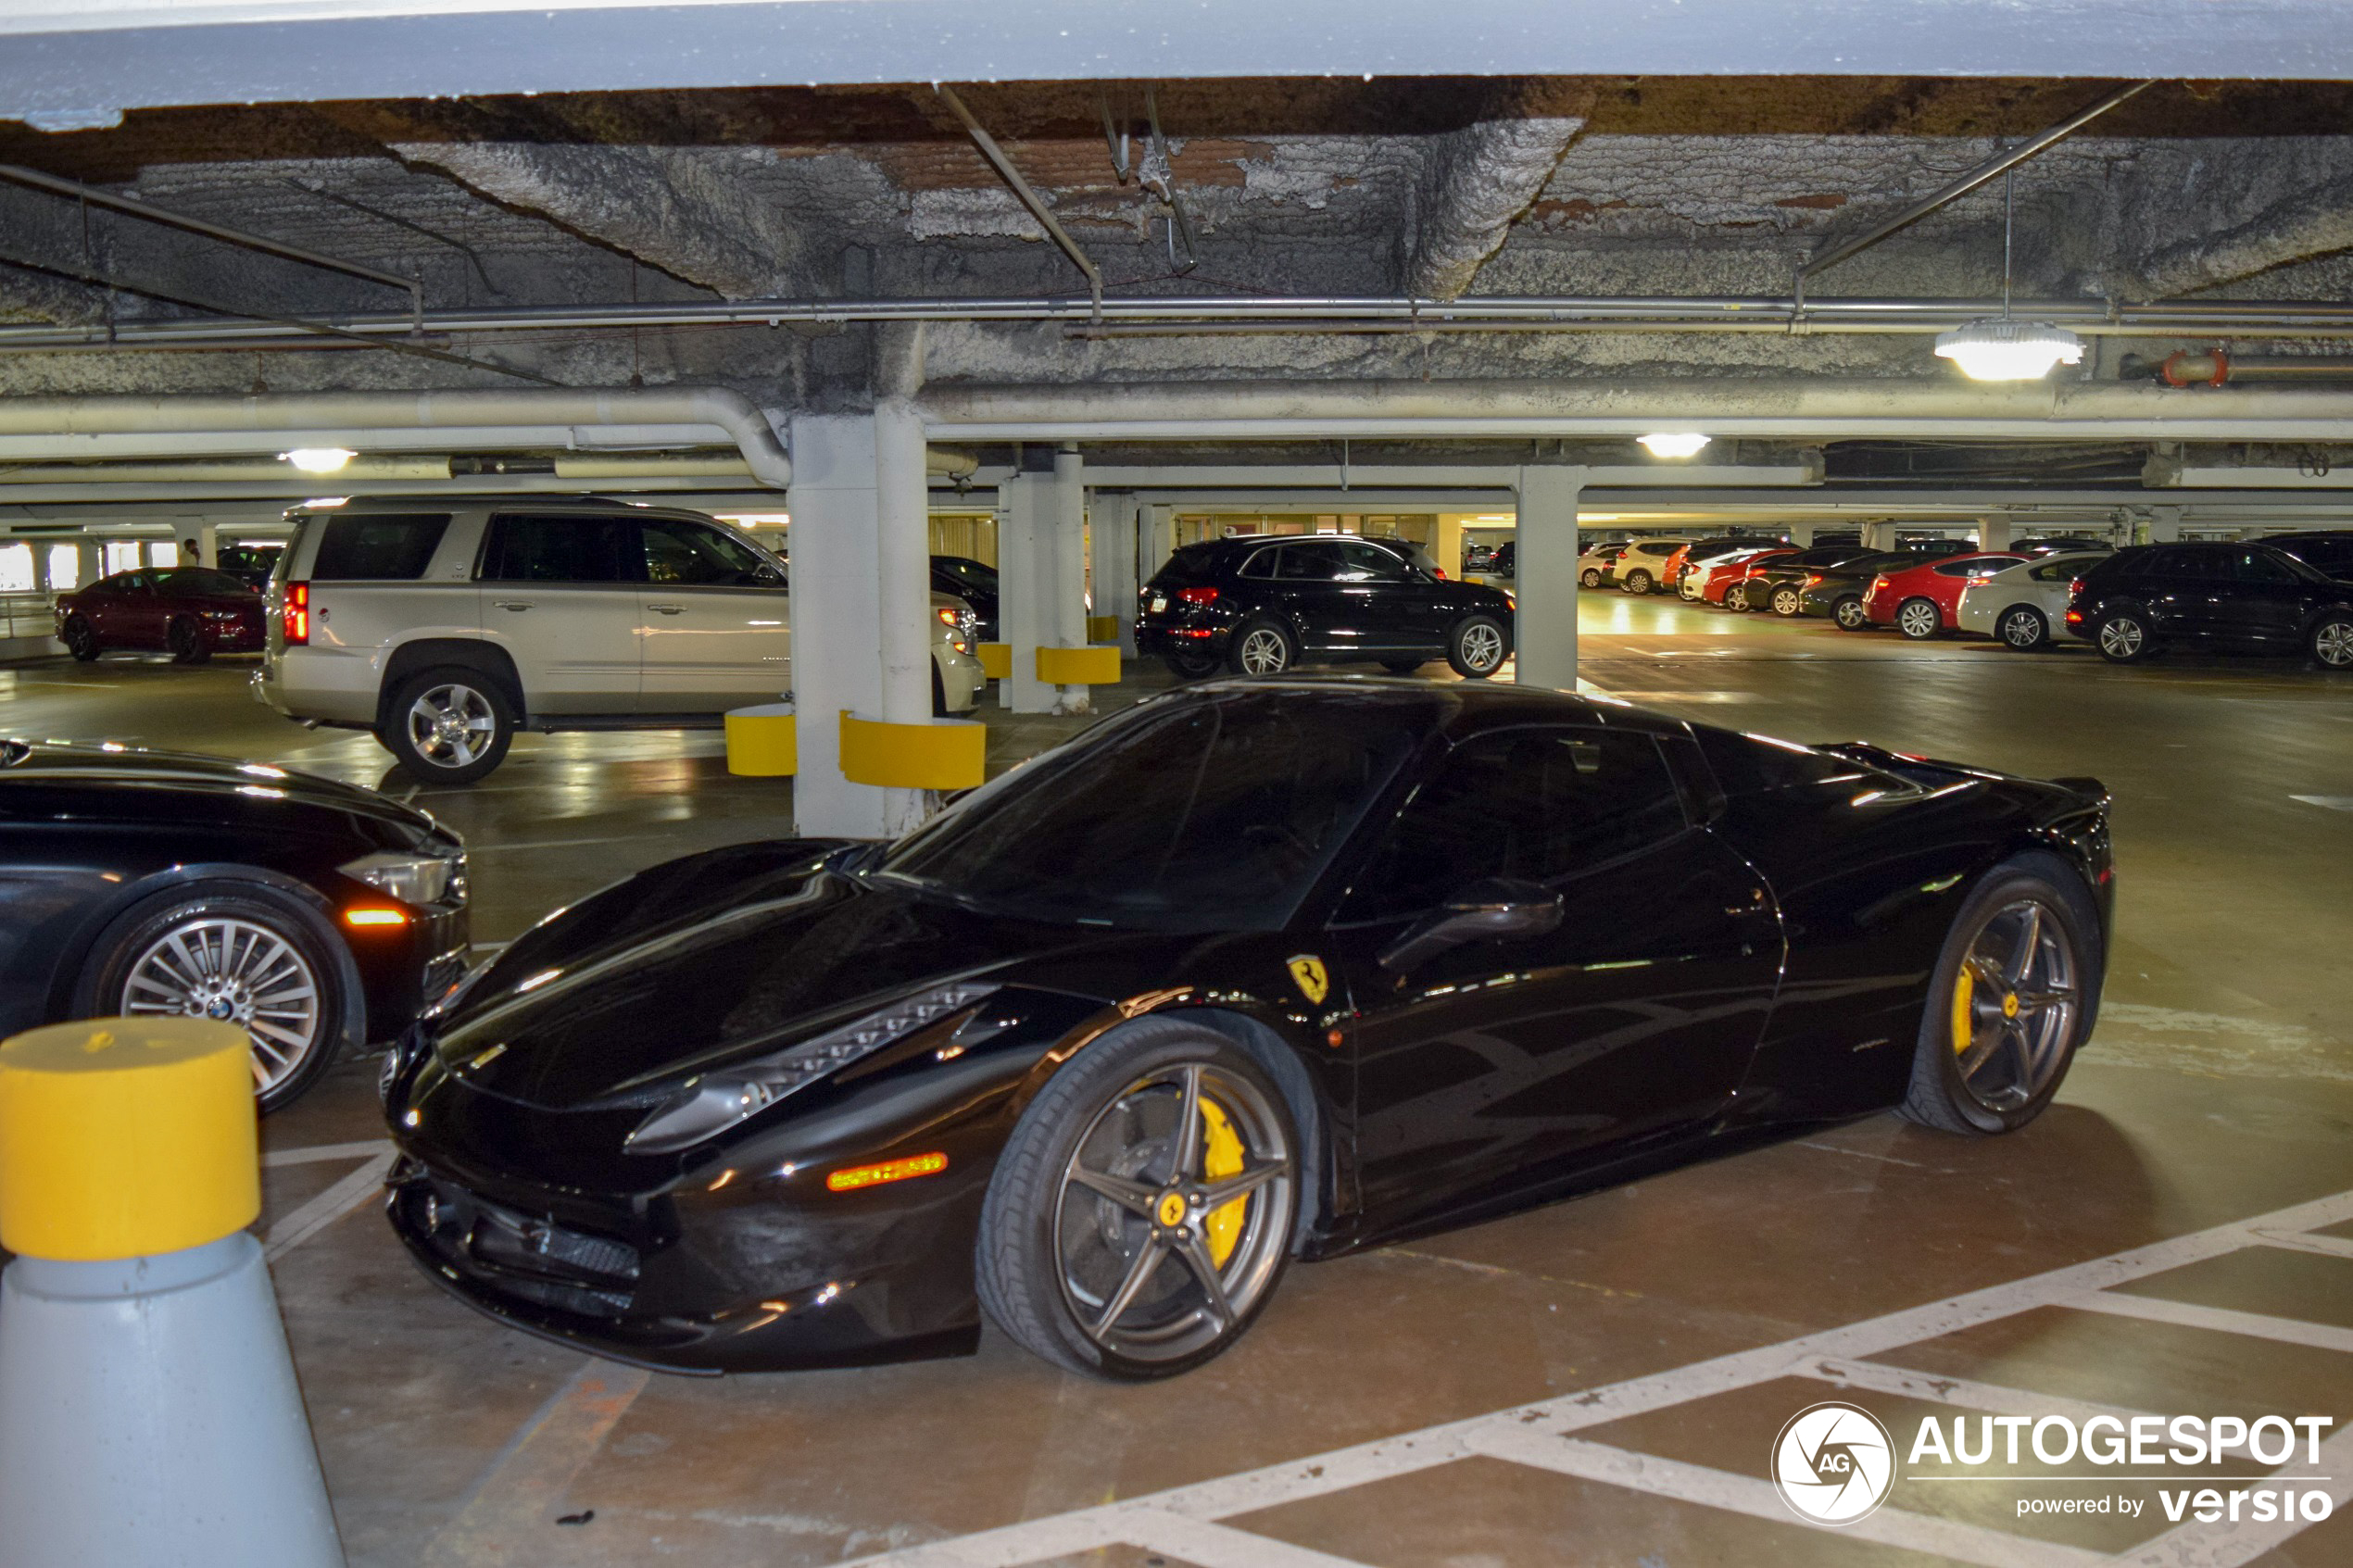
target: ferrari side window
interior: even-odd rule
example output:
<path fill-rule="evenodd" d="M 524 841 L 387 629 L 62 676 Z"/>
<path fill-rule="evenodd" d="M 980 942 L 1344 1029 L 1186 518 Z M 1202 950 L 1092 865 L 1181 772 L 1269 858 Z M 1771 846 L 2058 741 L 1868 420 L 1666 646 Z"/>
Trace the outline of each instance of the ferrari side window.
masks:
<path fill-rule="evenodd" d="M 1476 738 L 1456 748 L 1423 785 L 1365 870 L 1340 915 L 1348 922 L 1420 914 L 1474 881 L 1494 876 L 1551 883 L 1635 852 L 1680 833 L 1688 823 L 1680 796 L 1656 743 L 1649 736 L 1598 728 L 1518 729 Z"/>

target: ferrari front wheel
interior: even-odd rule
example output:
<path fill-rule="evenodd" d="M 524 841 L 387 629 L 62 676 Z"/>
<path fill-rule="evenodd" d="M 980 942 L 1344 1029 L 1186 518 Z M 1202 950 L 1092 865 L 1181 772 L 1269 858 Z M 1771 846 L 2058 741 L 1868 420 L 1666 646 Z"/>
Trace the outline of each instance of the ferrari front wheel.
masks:
<path fill-rule="evenodd" d="M 2034 853 L 2013 859 L 1991 872 L 1961 907 L 1933 972 L 1909 1090 L 1901 1110 L 1909 1120 L 1954 1133 L 1985 1135 L 2013 1131 L 2038 1116 L 2055 1095 L 2096 1010 L 2103 964 L 2098 920 L 2080 877 L 2055 858 Z"/>
<path fill-rule="evenodd" d="M 978 1296 L 990 1319 L 1023 1346 L 1063 1368 L 1121 1381 L 1148 1381 L 1181 1374 L 1224 1351 L 1246 1331 L 1271 1296 L 1289 1258 L 1299 1207 L 1299 1136 L 1281 1092 L 1250 1054 L 1216 1032 L 1171 1019 L 1144 1021 L 1099 1040 L 1059 1071 L 1023 1114 L 1001 1157 L 983 1207 L 975 1259 Z"/>

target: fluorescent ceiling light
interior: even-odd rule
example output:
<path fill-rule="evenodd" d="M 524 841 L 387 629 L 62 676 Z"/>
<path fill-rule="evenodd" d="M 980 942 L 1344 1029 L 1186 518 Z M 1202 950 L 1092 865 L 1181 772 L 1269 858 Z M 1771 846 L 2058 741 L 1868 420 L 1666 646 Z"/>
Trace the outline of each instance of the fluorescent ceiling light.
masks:
<path fill-rule="evenodd" d="M 1939 333 L 1933 353 L 1955 362 L 1966 376 L 1978 381 L 2032 381 L 2046 376 L 2056 364 L 2075 365 L 2082 358 L 2082 342 L 2075 333 L 2050 325 L 1988 319 Z"/>
<path fill-rule="evenodd" d="M 1639 443 L 1655 458 L 1680 458 L 1693 456 L 1709 444 L 1710 437 L 1697 433 L 1655 433 L 1639 437 Z"/>
<path fill-rule="evenodd" d="M 341 471 L 358 454 L 352 450 L 337 447 L 298 448 L 280 454 L 281 458 L 303 472 L 316 474 L 328 474 Z"/>

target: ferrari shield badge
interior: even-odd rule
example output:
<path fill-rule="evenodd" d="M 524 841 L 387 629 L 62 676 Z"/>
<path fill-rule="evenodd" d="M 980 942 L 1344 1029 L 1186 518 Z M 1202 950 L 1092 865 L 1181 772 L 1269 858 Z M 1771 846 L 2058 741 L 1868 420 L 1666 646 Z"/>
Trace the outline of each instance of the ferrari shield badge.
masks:
<path fill-rule="evenodd" d="M 1327 995 L 1329 987 L 1327 972 L 1321 959 L 1312 954 L 1295 956 L 1288 960 L 1289 972 L 1310 1004 L 1320 1004 Z"/>

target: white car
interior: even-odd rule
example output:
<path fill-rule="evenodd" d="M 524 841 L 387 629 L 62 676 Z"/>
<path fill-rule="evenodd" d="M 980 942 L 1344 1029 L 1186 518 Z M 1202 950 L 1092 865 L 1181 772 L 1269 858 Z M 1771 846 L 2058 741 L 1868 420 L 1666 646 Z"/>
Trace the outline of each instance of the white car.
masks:
<path fill-rule="evenodd" d="M 1681 538 L 1654 538 L 1635 541 L 1628 546 L 1617 561 L 1614 571 L 1618 585 L 1625 593 L 1645 595 L 1655 592 L 1666 580 L 1665 562 L 1676 552 L 1685 547 L 1689 541 Z"/>
<path fill-rule="evenodd" d="M 1997 638 L 2010 647 L 2024 650 L 2046 646 L 2059 626 L 2071 595 L 2070 583 L 2106 556 L 2087 553 L 2047 557 L 2019 563 L 1982 578 L 1971 578 L 1959 596 L 1954 623 L 1962 633 Z"/>
<path fill-rule="evenodd" d="M 1733 547 L 1718 551 L 1702 559 L 1687 559 L 1686 569 L 1677 589 L 1679 596 L 1686 601 L 1698 602 L 1704 599 L 1706 585 L 1714 571 L 1745 562 L 1768 549 L 1779 547 L 1773 545 L 1758 545 Z"/>
<path fill-rule="evenodd" d="M 371 730 L 415 778 L 435 784 L 472 783 L 500 764 L 515 731 L 710 727 L 729 709 L 777 699 L 792 686 L 787 566 L 747 536 L 700 513 L 583 497 L 367 497 L 333 508 L 296 508 L 296 532 L 268 586 L 264 661 L 255 679 L 258 698 L 296 721 Z M 960 598 L 932 593 L 935 711 L 969 711 L 986 681 L 975 646 L 973 612 Z"/>

